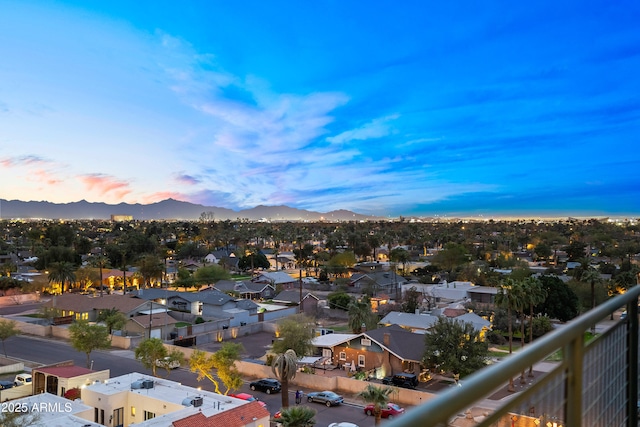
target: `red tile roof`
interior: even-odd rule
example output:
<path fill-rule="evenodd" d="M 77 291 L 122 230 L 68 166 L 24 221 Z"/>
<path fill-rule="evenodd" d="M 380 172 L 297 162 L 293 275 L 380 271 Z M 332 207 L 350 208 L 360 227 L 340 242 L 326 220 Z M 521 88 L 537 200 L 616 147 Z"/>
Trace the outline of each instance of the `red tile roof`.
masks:
<path fill-rule="evenodd" d="M 50 367 L 34 368 L 34 371 L 36 371 L 51 375 L 54 375 L 60 378 L 72 378 L 83 375 L 96 372 L 96 371 L 86 368 L 79 366 L 59 366 L 55 367 Z"/>
<path fill-rule="evenodd" d="M 221 426 L 228 427 L 244 427 L 248 424 L 254 424 L 254 418 L 259 419 L 270 417 L 270 413 L 260 405 L 259 401 L 254 401 L 247 404 L 239 406 L 212 416 L 207 418 L 201 413 L 196 414 L 173 422 L 173 427 L 217 427 Z"/>

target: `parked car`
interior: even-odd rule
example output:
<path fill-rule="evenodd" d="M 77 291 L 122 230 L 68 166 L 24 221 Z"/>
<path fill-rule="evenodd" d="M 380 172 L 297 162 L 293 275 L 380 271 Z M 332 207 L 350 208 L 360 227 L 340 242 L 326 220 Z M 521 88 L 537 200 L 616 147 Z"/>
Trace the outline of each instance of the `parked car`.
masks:
<path fill-rule="evenodd" d="M 382 381 L 384 385 L 392 385 L 400 387 L 409 388 L 415 388 L 418 384 L 418 379 L 415 374 L 405 373 L 398 373 L 388 377 L 384 377 Z"/>
<path fill-rule="evenodd" d="M 19 386 L 29 384 L 31 384 L 32 380 L 32 378 L 31 374 L 19 374 L 15 376 L 14 380 L 14 384 L 15 386 Z"/>
<path fill-rule="evenodd" d="M 336 423 L 332 423 L 327 427 L 357 427 L 359 426 L 355 424 L 350 422 L 338 422 Z"/>
<path fill-rule="evenodd" d="M 404 413 L 404 408 L 399 407 L 397 404 L 392 403 L 388 403 L 387 406 L 382 408 L 381 417 L 386 418 L 392 419 L 393 417 L 398 416 Z M 364 413 L 370 416 L 374 415 L 374 404 L 368 404 L 364 409 Z"/>
<path fill-rule="evenodd" d="M 177 360 L 173 360 L 172 361 L 170 357 L 164 357 L 163 359 L 159 359 L 155 361 L 156 366 L 162 368 L 166 369 L 168 365 L 170 370 L 171 369 L 176 369 L 180 367 L 181 366 L 179 361 Z"/>
<path fill-rule="evenodd" d="M 331 391 L 324 391 L 320 392 L 312 392 L 307 394 L 307 398 L 308 402 L 316 402 L 325 404 L 327 407 L 339 405 L 343 403 L 343 397 Z"/>
<path fill-rule="evenodd" d="M 264 392 L 268 394 L 279 392 L 281 391 L 281 386 L 280 382 L 276 379 L 272 378 L 265 378 L 250 383 L 250 389 L 254 391 L 258 390 Z"/>
<path fill-rule="evenodd" d="M 263 408 L 267 409 L 267 407 L 266 403 L 261 401 L 252 395 L 247 393 L 238 393 L 236 394 L 230 394 L 230 396 L 236 398 L 251 402 L 252 401 L 258 401 L 258 402 Z"/>
<path fill-rule="evenodd" d="M 2 390 L 14 387 L 14 383 L 12 381 L 8 381 L 2 380 L 4 381 L 0 381 L 0 390 Z"/>

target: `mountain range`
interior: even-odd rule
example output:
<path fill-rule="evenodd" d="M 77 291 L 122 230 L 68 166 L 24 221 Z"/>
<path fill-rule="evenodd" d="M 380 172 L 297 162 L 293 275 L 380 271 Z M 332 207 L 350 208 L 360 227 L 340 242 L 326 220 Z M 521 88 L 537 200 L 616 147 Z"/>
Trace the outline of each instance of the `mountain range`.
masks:
<path fill-rule="evenodd" d="M 227 220 L 246 219 L 254 221 L 264 220 L 275 221 L 317 221 L 321 220 L 338 221 L 377 219 L 382 218 L 359 214 L 346 210 L 337 210 L 324 213 L 316 212 L 283 206 L 259 206 L 249 209 L 236 211 L 226 208 L 206 206 L 169 199 L 151 204 L 129 204 L 125 203 L 115 204 L 97 203 L 82 201 L 60 204 L 43 201 L 25 201 L 0 199 L 0 219 L 109 219 L 114 215 L 132 216 L 134 220 L 196 220 L 204 217 L 210 220 Z"/>

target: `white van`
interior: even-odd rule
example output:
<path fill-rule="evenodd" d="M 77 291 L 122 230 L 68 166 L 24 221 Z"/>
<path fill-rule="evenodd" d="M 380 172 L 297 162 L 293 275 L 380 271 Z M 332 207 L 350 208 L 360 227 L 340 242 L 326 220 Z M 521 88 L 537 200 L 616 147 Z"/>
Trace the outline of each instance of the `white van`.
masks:
<path fill-rule="evenodd" d="M 32 380 L 32 375 L 23 373 L 24 374 L 19 374 L 15 376 L 14 380 L 14 384 L 15 386 L 19 386 L 29 384 L 31 384 Z"/>

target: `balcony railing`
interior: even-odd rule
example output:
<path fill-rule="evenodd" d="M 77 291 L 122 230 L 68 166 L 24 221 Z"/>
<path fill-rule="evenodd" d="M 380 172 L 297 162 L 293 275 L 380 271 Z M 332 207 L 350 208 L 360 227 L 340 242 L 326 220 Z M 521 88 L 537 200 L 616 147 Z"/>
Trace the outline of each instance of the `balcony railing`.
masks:
<path fill-rule="evenodd" d="M 465 378 L 462 386 L 452 388 L 394 420 L 388 427 L 442 427 L 454 425 L 453 420 L 459 425 L 510 427 L 589 427 L 638 426 L 638 301 L 640 286 L 636 286 L 624 294 L 615 297 L 539 339 L 518 352 Z M 501 400 L 498 408 L 492 408 L 474 422 L 465 419 L 465 413 L 472 408 L 483 407 L 482 401 L 506 386 L 513 377 L 517 381 L 521 373 L 558 351 L 562 351 L 562 360 L 550 371 L 540 375 L 531 386 L 509 398 Z M 618 310 L 626 307 L 627 319 L 612 322 L 612 326 L 586 343 L 585 333 L 595 328 L 598 323 L 609 318 Z"/>

